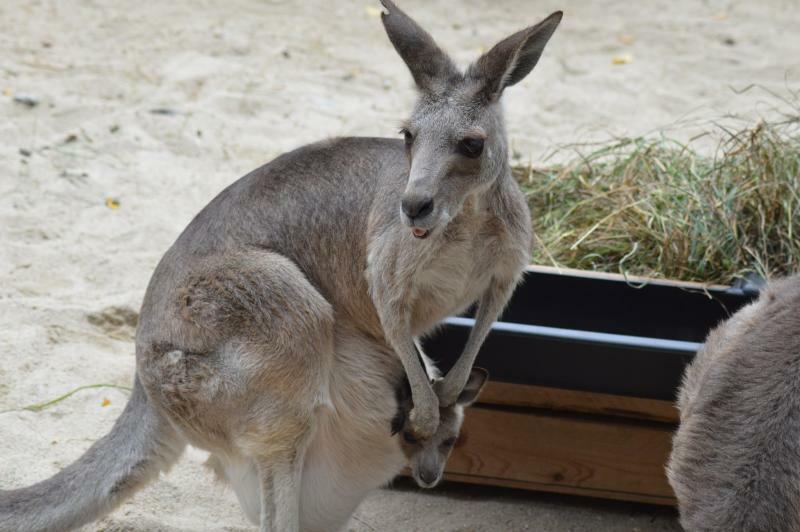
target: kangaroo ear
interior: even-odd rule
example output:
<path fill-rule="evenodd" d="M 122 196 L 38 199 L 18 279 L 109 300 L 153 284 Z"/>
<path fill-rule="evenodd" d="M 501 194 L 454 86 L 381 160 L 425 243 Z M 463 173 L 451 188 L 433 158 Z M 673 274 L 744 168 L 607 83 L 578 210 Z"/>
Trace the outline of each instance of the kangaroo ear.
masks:
<path fill-rule="evenodd" d="M 382 21 L 391 42 L 410 70 L 416 84 L 422 91 L 433 92 L 447 80 L 460 75 L 450 58 L 437 46 L 432 37 L 390 0 L 380 0 L 389 13 L 381 13 Z"/>
<path fill-rule="evenodd" d="M 556 29 L 562 18 L 562 11 L 556 11 L 538 24 L 520 31 L 503 40 L 478 59 L 468 70 L 468 76 L 478 80 L 482 83 L 484 92 L 489 99 L 495 99 L 499 97 L 504 89 L 522 80 L 534 67 L 537 63 L 545 46 Z"/>
<path fill-rule="evenodd" d="M 473 368 L 463 389 L 457 399 L 456 403 L 463 406 L 468 406 L 475 402 L 487 381 L 489 376 L 488 371 L 482 368 Z"/>

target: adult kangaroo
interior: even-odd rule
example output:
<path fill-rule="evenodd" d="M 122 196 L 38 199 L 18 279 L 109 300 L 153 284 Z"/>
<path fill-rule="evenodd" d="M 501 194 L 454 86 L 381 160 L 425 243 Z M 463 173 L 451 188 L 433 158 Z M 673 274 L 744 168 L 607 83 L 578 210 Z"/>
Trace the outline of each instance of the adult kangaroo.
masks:
<path fill-rule="evenodd" d="M 711 332 L 684 375 L 678 401 L 681 423 L 673 441 L 673 448 L 668 466 L 668 477 L 677 497 L 682 525 L 688 532 L 800 532 L 800 274 L 790 278 L 773 281 L 763 290 L 758 300 L 745 307 Z"/>
<path fill-rule="evenodd" d="M 462 408 L 474 399 L 486 376 L 471 367 L 490 326 L 510 297 L 530 254 L 531 232 L 527 203 L 509 171 L 507 140 L 500 103 L 501 93 L 531 72 L 561 18 L 560 12 L 503 40 L 462 73 L 429 35 L 389 0 L 384 0 L 383 22 L 390 40 L 410 69 L 420 96 L 403 130 L 405 139 L 341 138 L 306 146 L 281 156 L 230 185 L 196 216 L 159 263 L 146 291 L 136 335 L 137 368 L 132 398 L 111 432 L 90 448 L 79 460 L 51 478 L 33 486 L 0 494 L 0 530 L 61 530 L 79 526 L 110 511 L 179 457 L 187 442 L 211 453 L 210 466 L 232 485 L 247 514 L 267 532 L 328 531 L 341 528 L 368 491 L 389 481 L 427 441 L 453 442 L 453 419 L 460 426 Z M 432 381 L 416 341 L 448 315 L 478 303 L 477 320 L 460 359 L 445 378 Z M 407 379 L 413 406 L 403 417 L 401 436 L 392 434 L 400 406 L 397 391 Z M 410 460 L 424 469 L 422 485 L 435 485 L 440 461 Z"/>

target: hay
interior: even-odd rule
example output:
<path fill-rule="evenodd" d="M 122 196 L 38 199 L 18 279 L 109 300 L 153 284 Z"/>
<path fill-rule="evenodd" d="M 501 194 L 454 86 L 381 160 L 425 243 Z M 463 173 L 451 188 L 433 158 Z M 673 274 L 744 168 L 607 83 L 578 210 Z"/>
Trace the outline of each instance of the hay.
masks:
<path fill-rule="evenodd" d="M 515 168 L 514 173 L 529 199 L 536 236 L 532 257 L 534 263 L 599 271 L 713 283 L 727 283 L 752 271 L 767 278 L 800 271 L 800 137 L 797 118 L 777 123 L 761 123 L 738 132 L 717 128 L 723 138 L 713 156 L 702 156 L 691 146 L 664 137 L 623 139 L 580 156 L 571 163 L 547 169 Z"/>

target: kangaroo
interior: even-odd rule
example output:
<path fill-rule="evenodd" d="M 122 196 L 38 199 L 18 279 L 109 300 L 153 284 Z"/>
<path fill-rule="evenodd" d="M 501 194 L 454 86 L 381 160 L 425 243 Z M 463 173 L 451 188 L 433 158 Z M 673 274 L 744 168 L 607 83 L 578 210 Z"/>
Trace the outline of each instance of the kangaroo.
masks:
<path fill-rule="evenodd" d="M 401 448 L 411 469 L 412 476 L 420 487 L 431 488 L 438 484 L 442 477 L 445 465 L 459 436 L 464 417 L 463 409 L 475 402 L 488 379 L 488 372 L 481 368 L 473 368 L 466 384 L 454 405 L 450 407 L 440 408 L 440 424 L 432 438 L 425 440 L 418 439 L 409 424 L 409 415 L 413 407 L 410 385 L 407 378 L 403 379 L 402 384 L 396 390 L 397 412 L 391 423 L 391 434 L 401 434 Z M 418 345 L 424 365 L 434 384 L 440 380 L 438 369 L 428 357 L 424 355 Z"/>
<path fill-rule="evenodd" d="M 529 212 L 523 195 L 511 174 L 500 98 L 505 88 L 518 82 L 532 70 L 561 19 L 560 12 L 506 38 L 461 72 L 426 32 L 389 0 L 383 0 L 383 23 L 390 40 L 412 74 L 420 95 L 399 139 L 339 138 L 305 146 L 279 157 L 228 186 L 197 215 L 159 262 L 146 290 L 136 334 L 136 372 L 132 397 L 112 430 L 73 464 L 38 485 L 0 493 L 0 530 L 62 530 L 80 526 L 107 513 L 177 460 L 187 443 L 210 452 L 209 466 L 231 484 L 247 515 L 265 531 L 326 531 L 341 528 L 368 491 L 389 481 L 415 453 L 424 453 L 452 423 L 439 423 L 463 406 L 475 357 L 493 322 L 506 304 L 528 260 L 531 238 Z M 431 383 L 415 342 L 449 314 L 461 312 L 477 301 L 476 322 L 459 360 L 444 378 Z M 392 435 L 389 428 L 399 409 L 395 391 L 407 377 L 412 404 L 400 434 Z M 434 477 L 425 459 L 419 458 L 416 476 L 426 484 Z"/>
<path fill-rule="evenodd" d="M 739 311 L 709 334 L 705 343 L 685 373 L 679 393 L 680 426 L 675 436 L 667 473 L 678 500 L 681 524 L 687 531 L 774 532 L 800 532 L 800 275 L 770 283 L 757 300 Z"/>

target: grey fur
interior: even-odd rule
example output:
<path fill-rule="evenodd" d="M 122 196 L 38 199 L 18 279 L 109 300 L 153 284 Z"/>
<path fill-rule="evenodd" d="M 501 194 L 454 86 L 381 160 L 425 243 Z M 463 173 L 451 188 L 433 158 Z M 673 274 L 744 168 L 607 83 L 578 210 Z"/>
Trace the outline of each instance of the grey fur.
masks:
<path fill-rule="evenodd" d="M 408 461 L 412 476 L 420 487 L 432 488 L 440 482 L 447 461 L 459 436 L 464 417 L 464 409 L 476 401 L 488 379 L 488 372 L 481 368 L 473 368 L 467 383 L 454 404 L 448 407 L 440 408 L 440 424 L 433 438 L 422 440 L 416 438 L 408 423 L 408 416 L 413 405 L 408 381 L 404 380 L 403 385 L 397 389 L 398 412 L 392 422 L 392 432 L 401 434 L 400 444 Z M 429 358 L 425 360 L 430 367 Z"/>
<path fill-rule="evenodd" d="M 388 0 L 383 20 L 390 37 L 420 85 L 420 97 L 406 127 L 416 136 L 409 148 L 397 139 L 341 138 L 309 145 L 283 155 L 228 186 L 197 215 L 158 264 L 145 295 L 136 336 L 137 392 L 114 430 L 67 470 L 33 487 L 0 494 L 0 530 L 61 530 L 84 524 L 105 512 L 177 458 L 186 442 L 211 452 L 210 466 L 220 478 L 231 483 L 246 513 L 266 531 L 328 531 L 340 528 L 369 490 L 389 481 L 424 448 L 404 455 L 398 437 L 388 430 L 399 406 L 394 391 L 407 375 L 413 400 L 405 427 L 428 445 L 456 425 L 439 419 L 461 411 L 472 364 L 493 320 L 505 305 L 528 260 L 531 239 L 529 215 L 524 197 L 509 171 L 506 133 L 497 94 L 487 99 L 487 87 L 508 84 L 486 75 L 461 74 L 425 32 Z M 430 332 L 441 319 L 478 301 L 478 318 L 461 359 L 435 392 L 415 348 L 416 339 Z M 540 53 L 556 22 L 507 49 L 506 65 L 516 73 L 520 56 L 531 57 L 531 42 Z M 431 198 L 433 209 L 411 220 L 402 212 L 401 202 L 411 197 Z M 465 134 L 486 139 L 483 154 L 470 159 L 455 152 Z"/>
<path fill-rule="evenodd" d="M 672 454 L 668 466 L 668 478 L 678 498 L 682 524 L 688 531 L 765 532 L 800 532 L 800 275 L 769 284 L 756 302 L 745 307 L 710 333 L 703 347 L 685 373 L 678 400 L 682 424 L 674 438 Z"/>

